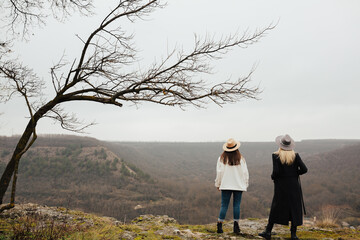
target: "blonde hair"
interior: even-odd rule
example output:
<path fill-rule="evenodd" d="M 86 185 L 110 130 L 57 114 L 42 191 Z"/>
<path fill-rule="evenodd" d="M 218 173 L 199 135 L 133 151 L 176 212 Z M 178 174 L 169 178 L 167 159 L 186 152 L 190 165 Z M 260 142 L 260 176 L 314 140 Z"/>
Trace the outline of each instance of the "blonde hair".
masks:
<path fill-rule="evenodd" d="M 274 153 L 278 155 L 279 155 L 280 160 L 282 164 L 290 165 L 294 162 L 295 158 L 295 154 L 294 150 L 284 150 L 280 148 Z"/>

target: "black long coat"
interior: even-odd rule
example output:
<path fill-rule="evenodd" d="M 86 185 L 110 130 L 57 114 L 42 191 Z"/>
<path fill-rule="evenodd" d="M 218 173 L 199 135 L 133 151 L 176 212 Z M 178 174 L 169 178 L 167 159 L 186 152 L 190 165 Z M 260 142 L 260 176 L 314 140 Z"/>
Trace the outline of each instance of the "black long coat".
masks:
<path fill-rule="evenodd" d="M 270 222 L 284 225 L 288 225 L 290 220 L 293 226 L 297 226 L 302 225 L 303 221 L 303 198 L 301 188 L 299 181 L 299 176 L 307 172 L 307 168 L 301 159 L 297 152 L 295 159 L 292 165 L 282 164 L 278 155 L 274 154 L 272 155 L 273 165 L 273 171 L 271 177 L 274 181 L 274 194 L 270 212 L 269 221 Z"/>

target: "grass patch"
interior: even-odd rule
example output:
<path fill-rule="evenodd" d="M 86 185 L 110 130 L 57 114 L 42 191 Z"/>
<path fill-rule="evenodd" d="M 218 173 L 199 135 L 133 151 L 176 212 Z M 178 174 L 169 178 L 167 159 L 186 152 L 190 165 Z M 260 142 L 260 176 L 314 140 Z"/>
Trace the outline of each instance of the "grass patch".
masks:
<path fill-rule="evenodd" d="M 360 231 L 356 230 L 347 229 L 329 230 L 315 229 L 311 229 L 308 231 L 304 231 L 300 232 L 297 234 L 300 239 L 322 239 L 327 238 L 331 239 L 348 240 L 360 240 Z"/>
<path fill-rule="evenodd" d="M 216 233 L 216 229 L 217 231 L 215 224 L 214 226 L 206 225 L 181 225 L 177 227 L 181 230 L 189 229 L 194 232 L 203 233 L 207 234 L 210 233 Z"/>
<path fill-rule="evenodd" d="M 11 229 L 7 234 L 11 239 L 15 240 L 19 239 L 23 240 L 48 239 L 62 239 L 74 232 L 81 231 L 79 227 L 75 225 L 70 225 L 66 223 L 55 223 L 55 221 L 51 221 L 49 220 L 45 221 L 41 219 L 37 216 L 27 217 L 22 217 L 17 219 L 11 223 L 10 222 Z"/>
<path fill-rule="evenodd" d="M 65 239 L 70 240 L 79 240 L 77 239 L 86 240 L 92 240 L 96 239 L 101 240 L 115 239 L 119 239 L 119 235 L 123 232 L 123 230 L 115 226 L 111 225 L 105 225 L 103 226 L 95 226 L 88 229 L 84 231 L 73 233 L 65 238 Z"/>

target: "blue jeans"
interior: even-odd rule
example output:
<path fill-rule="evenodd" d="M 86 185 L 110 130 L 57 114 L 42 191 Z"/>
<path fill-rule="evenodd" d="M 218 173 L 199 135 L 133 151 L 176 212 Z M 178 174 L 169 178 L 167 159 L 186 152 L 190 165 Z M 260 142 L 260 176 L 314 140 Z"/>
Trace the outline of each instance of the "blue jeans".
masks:
<path fill-rule="evenodd" d="M 239 221 L 240 217 L 240 206 L 242 195 L 242 191 L 226 190 L 221 190 L 221 207 L 219 216 L 218 221 L 222 222 L 225 220 L 226 214 L 231 197 L 232 193 L 233 195 L 233 215 L 234 221 Z"/>

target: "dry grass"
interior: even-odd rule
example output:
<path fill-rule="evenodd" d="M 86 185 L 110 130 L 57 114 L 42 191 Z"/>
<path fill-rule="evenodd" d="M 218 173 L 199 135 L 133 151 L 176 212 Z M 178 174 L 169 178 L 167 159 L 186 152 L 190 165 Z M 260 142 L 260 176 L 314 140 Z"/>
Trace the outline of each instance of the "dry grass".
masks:
<path fill-rule="evenodd" d="M 334 228 L 339 227 L 338 223 L 339 217 L 341 210 L 342 209 L 338 206 L 326 205 L 328 206 L 323 206 L 321 210 L 321 214 L 320 219 L 316 224 L 318 227 L 327 228 Z"/>

